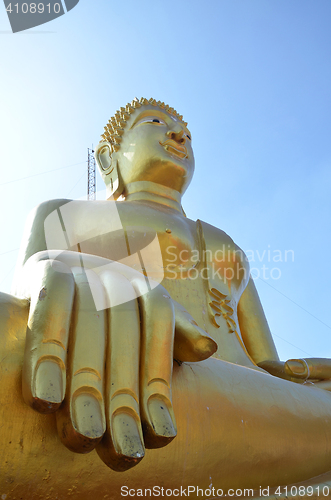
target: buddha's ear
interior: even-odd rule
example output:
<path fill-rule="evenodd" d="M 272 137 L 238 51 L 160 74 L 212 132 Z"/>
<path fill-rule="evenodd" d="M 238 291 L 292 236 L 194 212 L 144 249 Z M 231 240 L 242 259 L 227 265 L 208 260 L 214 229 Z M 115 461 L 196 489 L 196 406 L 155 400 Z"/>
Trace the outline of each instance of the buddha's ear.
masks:
<path fill-rule="evenodd" d="M 110 144 L 106 141 L 101 141 L 98 145 L 95 150 L 95 158 L 99 168 L 102 177 L 106 183 L 105 177 L 111 173 L 114 168 L 112 158 L 112 153 Z"/>
<path fill-rule="evenodd" d="M 116 152 L 112 151 L 111 145 L 106 141 L 100 142 L 95 150 L 95 155 L 96 161 L 98 165 L 101 176 L 106 185 L 107 193 L 107 199 L 112 198 L 116 200 L 121 195 L 123 190 L 122 185 L 120 185 L 119 177 L 117 156 Z"/>

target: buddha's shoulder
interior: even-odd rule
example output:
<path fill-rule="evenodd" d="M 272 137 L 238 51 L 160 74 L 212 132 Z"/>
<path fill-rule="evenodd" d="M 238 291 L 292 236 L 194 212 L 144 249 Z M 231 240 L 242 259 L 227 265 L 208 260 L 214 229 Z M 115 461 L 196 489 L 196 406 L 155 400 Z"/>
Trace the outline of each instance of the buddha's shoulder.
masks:
<path fill-rule="evenodd" d="M 34 207 L 29 213 L 28 216 L 28 220 L 32 221 L 36 219 L 40 219 L 41 217 L 45 217 L 65 205 L 71 202 L 73 202 L 73 200 L 67 199 L 51 199 L 53 200 L 49 200 L 42 202 Z"/>
<path fill-rule="evenodd" d="M 116 207 L 117 203 L 111 203 L 107 200 L 83 200 L 61 199 L 53 199 L 42 202 L 38 205 L 30 212 L 29 216 L 33 218 L 44 218 L 59 210 L 61 214 L 69 215 L 70 213 L 73 217 L 82 216 L 85 212 L 94 213 L 105 211 L 109 211 L 110 206 Z"/>
<path fill-rule="evenodd" d="M 196 222 L 198 229 L 205 240 L 208 239 L 209 243 L 218 245 L 221 241 L 234 247 L 239 248 L 237 244 L 234 241 L 225 231 L 206 222 L 202 221 L 198 219 Z"/>

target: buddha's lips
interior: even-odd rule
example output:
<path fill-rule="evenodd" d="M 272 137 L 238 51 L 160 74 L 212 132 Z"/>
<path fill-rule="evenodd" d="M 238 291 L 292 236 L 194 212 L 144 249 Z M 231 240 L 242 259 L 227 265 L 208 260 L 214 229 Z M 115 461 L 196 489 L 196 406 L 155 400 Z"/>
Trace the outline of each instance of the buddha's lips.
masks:
<path fill-rule="evenodd" d="M 171 140 L 168 140 L 164 142 L 160 142 L 160 145 L 164 147 L 168 152 L 182 159 L 188 157 L 187 151 L 186 147 L 179 144 L 175 141 Z"/>

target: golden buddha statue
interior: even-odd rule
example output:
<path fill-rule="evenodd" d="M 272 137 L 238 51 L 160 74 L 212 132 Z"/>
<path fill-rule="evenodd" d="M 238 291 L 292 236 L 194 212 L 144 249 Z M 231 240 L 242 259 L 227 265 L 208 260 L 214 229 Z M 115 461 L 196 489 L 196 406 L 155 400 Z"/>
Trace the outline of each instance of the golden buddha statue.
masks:
<path fill-rule="evenodd" d="M 283 486 L 296 484 L 306 489 L 300 498 L 317 498 L 316 488 L 331 486 L 331 361 L 318 359 L 280 361 L 252 279 L 244 252 L 222 231 L 203 222 L 186 218 L 180 201 L 194 174 L 194 160 L 190 131 L 180 115 L 162 102 L 135 99 L 109 121 L 95 154 L 108 193 L 106 201 L 51 200 L 37 207 L 28 219 L 14 285 L 14 296 L 0 294 L 1 356 L 2 389 L 0 399 L 2 465 L 0 475 L 1 499 L 40 498 L 118 499 L 124 496 L 142 496 L 146 488 L 161 496 L 242 496 L 280 498 L 291 495 Z"/>

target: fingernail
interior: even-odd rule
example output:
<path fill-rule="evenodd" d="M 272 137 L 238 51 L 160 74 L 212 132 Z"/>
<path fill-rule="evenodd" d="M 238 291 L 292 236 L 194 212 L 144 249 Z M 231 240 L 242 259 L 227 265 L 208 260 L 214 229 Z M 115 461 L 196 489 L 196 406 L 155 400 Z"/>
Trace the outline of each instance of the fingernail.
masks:
<path fill-rule="evenodd" d="M 303 361 L 297 360 L 288 360 L 285 364 L 285 369 L 288 373 L 288 374 L 292 375 L 292 374 L 303 378 L 307 376 L 308 374 L 308 369 L 307 365 Z"/>
<path fill-rule="evenodd" d="M 148 402 L 148 409 L 151 422 L 156 435 L 172 438 L 176 436 L 176 429 L 173 422 L 166 404 L 160 399 L 153 397 Z"/>
<path fill-rule="evenodd" d="M 35 374 L 34 387 L 35 398 L 45 401 L 50 410 L 52 410 L 54 404 L 56 409 L 63 400 L 63 385 L 62 372 L 60 366 L 55 362 L 47 360 L 40 363 Z"/>
<path fill-rule="evenodd" d="M 119 413 L 114 416 L 112 420 L 112 430 L 114 442 L 114 446 L 117 453 L 125 456 L 139 459 L 143 457 L 145 453 L 136 421 L 132 416 L 126 413 Z"/>
<path fill-rule="evenodd" d="M 102 437 L 105 431 L 105 426 L 102 409 L 101 410 L 100 402 L 92 395 L 83 393 L 76 396 L 74 396 L 72 405 L 73 413 L 73 424 L 76 430 L 82 435 L 92 439 L 96 439 Z"/>
<path fill-rule="evenodd" d="M 212 338 L 206 336 L 197 341 L 196 349 L 200 352 L 202 358 L 204 359 L 212 355 L 216 352 L 218 347 L 217 344 Z"/>

